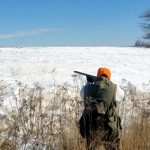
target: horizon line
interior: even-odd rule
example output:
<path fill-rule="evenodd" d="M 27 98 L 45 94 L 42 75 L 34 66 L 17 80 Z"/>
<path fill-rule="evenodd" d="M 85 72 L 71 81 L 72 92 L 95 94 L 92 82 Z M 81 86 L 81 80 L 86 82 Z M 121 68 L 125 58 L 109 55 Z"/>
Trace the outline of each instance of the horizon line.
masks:
<path fill-rule="evenodd" d="M 137 47 L 135 46 L 108 46 L 104 45 L 100 46 L 73 46 L 65 45 L 67 46 L 62 45 L 50 46 L 51 45 L 47 46 L 41 46 L 43 45 L 39 46 L 0 46 L 0 48 L 18 48 L 31 47 Z"/>

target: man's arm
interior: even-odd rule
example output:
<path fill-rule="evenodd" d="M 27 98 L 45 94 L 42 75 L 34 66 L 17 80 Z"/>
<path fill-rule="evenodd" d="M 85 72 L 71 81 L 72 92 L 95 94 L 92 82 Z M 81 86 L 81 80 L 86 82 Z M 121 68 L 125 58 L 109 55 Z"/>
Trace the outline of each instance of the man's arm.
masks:
<path fill-rule="evenodd" d="M 84 98 L 84 92 L 85 86 L 90 85 L 88 84 L 92 84 L 88 81 L 86 83 L 82 88 L 80 92 L 80 96 L 83 100 Z"/>

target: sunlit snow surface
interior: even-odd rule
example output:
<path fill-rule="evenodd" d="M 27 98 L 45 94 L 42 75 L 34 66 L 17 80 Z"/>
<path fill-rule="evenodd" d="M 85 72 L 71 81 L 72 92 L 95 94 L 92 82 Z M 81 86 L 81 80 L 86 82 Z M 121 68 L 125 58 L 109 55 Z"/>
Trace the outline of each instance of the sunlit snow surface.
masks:
<path fill-rule="evenodd" d="M 8 83 L 12 83 L 16 80 L 29 84 L 36 82 L 38 82 L 46 86 L 55 81 L 57 84 L 61 84 L 65 82 L 72 83 L 72 75 L 74 70 L 80 71 L 94 75 L 96 75 L 98 67 L 108 67 L 112 72 L 112 80 L 116 83 L 121 84 L 123 78 L 130 81 L 134 84 L 139 85 L 150 80 L 150 49 L 141 48 L 125 47 L 24 47 L 22 48 L 0 48 L 0 78 L 4 80 L 8 81 Z"/>
<path fill-rule="evenodd" d="M 3 102 L 7 106 L 11 98 L 11 88 L 17 91 L 18 85 L 16 84 L 21 84 L 29 86 L 37 82 L 43 87 L 49 89 L 53 83 L 57 84 L 61 84 L 65 83 L 74 84 L 72 75 L 74 74 L 73 70 L 84 72 L 89 74 L 96 75 L 98 67 L 107 67 L 111 70 L 112 74 L 111 80 L 116 83 L 120 86 L 122 84 L 122 80 L 125 79 L 140 88 L 143 83 L 147 83 L 150 79 L 150 49 L 141 48 L 125 47 L 25 47 L 21 48 L 0 48 L 0 75 L 1 87 L 9 85 L 9 90 L 5 93 L 6 95 L 2 98 L 6 98 L 7 100 L 6 104 Z M 2 100 L 5 101 L 5 99 Z"/>

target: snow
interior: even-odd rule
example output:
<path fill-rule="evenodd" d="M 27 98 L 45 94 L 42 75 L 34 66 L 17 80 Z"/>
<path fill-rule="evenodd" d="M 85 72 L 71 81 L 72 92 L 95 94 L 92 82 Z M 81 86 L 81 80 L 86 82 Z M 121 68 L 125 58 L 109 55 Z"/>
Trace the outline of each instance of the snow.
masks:
<path fill-rule="evenodd" d="M 121 84 L 123 78 L 130 81 L 134 84 L 139 85 L 150 80 L 149 76 L 150 72 L 150 49 L 129 47 L 24 47 L 22 48 L 0 48 L 0 66 L 1 70 L 0 73 L 0 78 L 8 82 L 9 83 L 13 83 L 16 79 L 24 83 L 29 84 L 33 83 L 38 82 L 45 86 L 50 86 L 48 85 L 55 81 L 59 84 L 62 84 L 66 82 L 73 83 L 72 76 L 74 70 L 80 71 L 94 75 L 96 75 L 98 67 L 108 67 L 112 72 L 112 76 L 111 80 L 117 83 L 117 84 Z"/>
<path fill-rule="evenodd" d="M 61 84 L 68 83 L 74 85 L 72 74 L 73 76 L 75 70 L 87 73 L 92 75 L 96 75 L 98 68 L 103 67 L 107 67 L 111 70 L 112 74 L 111 80 L 119 86 L 123 83 L 121 81 L 125 79 L 140 88 L 143 83 L 147 83 L 150 79 L 150 49 L 129 47 L 23 47 L 19 48 L 9 47 L 7 48 L 0 48 L 0 86 L 2 89 L 5 85 L 9 85 L 10 89 L 6 88 L 5 92 L 5 96 L 3 97 L 4 105 L 10 104 L 15 105 L 11 98 L 13 94 L 12 91 L 18 91 L 18 85 L 24 85 L 31 86 L 36 83 L 47 89 L 50 89 L 54 83 L 57 84 Z"/>
<path fill-rule="evenodd" d="M 133 121 L 133 117 L 139 119 L 139 115 L 141 115 L 141 110 L 145 109 L 147 113 L 150 111 L 149 106 L 150 78 L 149 73 L 150 75 L 150 49 L 129 47 L 26 47 L 18 48 L 10 47 L 8 48 L 0 48 L 0 117 L 10 121 L 10 126 L 13 125 L 14 118 L 13 116 L 17 113 L 25 112 L 26 116 L 24 119 L 28 117 L 31 109 L 27 106 L 35 106 L 35 112 L 32 117 L 32 122 L 35 126 L 39 118 L 43 115 L 45 115 L 44 119 L 42 119 L 44 126 L 46 132 L 47 130 L 46 124 L 51 124 L 52 130 L 53 131 L 48 138 L 56 149 L 59 141 L 60 140 L 54 136 L 60 133 L 64 125 L 66 133 L 70 133 L 71 128 L 69 122 L 76 126 L 83 109 L 83 101 L 80 97 L 79 91 L 75 88 L 65 89 L 66 85 L 72 84 L 70 85 L 78 84 L 73 81 L 76 80 L 74 72 L 75 70 L 87 73 L 96 76 L 98 67 L 107 67 L 111 70 L 112 74 L 111 80 L 119 86 L 116 88 L 121 90 L 118 92 L 118 108 L 123 127 L 129 124 Z M 18 140 L 13 134 L 9 137 L 19 141 L 17 146 L 20 149 L 28 149 L 28 147 L 36 147 L 36 145 L 44 149 L 47 145 L 37 139 L 32 138 L 33 134 L 25 143 L 24 139 L 26 132 L 24 134 L 22 127 L 20 126 L 17 132 Z M 144 92 L 140 92 L 136 93 L 133 87 L 132 91 L 128 91 L 124 101 L 119 101 L 123 97 L 124 93 L 119 87 L 127 83 L 125 80 L 129 81 Z M 25 122 L 26 127 L 25 131 L 30 131 L 30 120 Z M 3 120 L 1 127 L 10 127 Z M 59 86 L 55 89 L 54 83 L 58 85 L 66 84 L 64 87 Z M 1 135 L 0 139 L 6 139 L 6 135 Z M 42 110 L 38 105 L 40 102 L 42 105 Z M 81 85 L 81 80 L 77 83 Z M 7 118 L 4 117 L 7 112 Z M 136 94 L 140 94 L 139 98 Z M 22 124 L 18 121 L 19 125 Z"/>

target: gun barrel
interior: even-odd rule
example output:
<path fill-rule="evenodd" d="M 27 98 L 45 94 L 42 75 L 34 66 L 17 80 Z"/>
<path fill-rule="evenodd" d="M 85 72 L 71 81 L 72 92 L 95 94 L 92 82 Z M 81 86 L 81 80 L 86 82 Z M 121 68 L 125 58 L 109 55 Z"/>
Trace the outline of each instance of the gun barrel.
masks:
<path fill-rule="evenodd" d="M 82 72 L 76 71 L 73 72 L 83 75 L 87 77 L 90 77 L 94 79 L 94 80 L 98 77 L 91 75 L 87 74 Z"/>
<path fill-rule="evenodd" d="M 73 71 L 76 73 L 87 76 L 88 74 L 81 72 L 77 71 Z"/>

